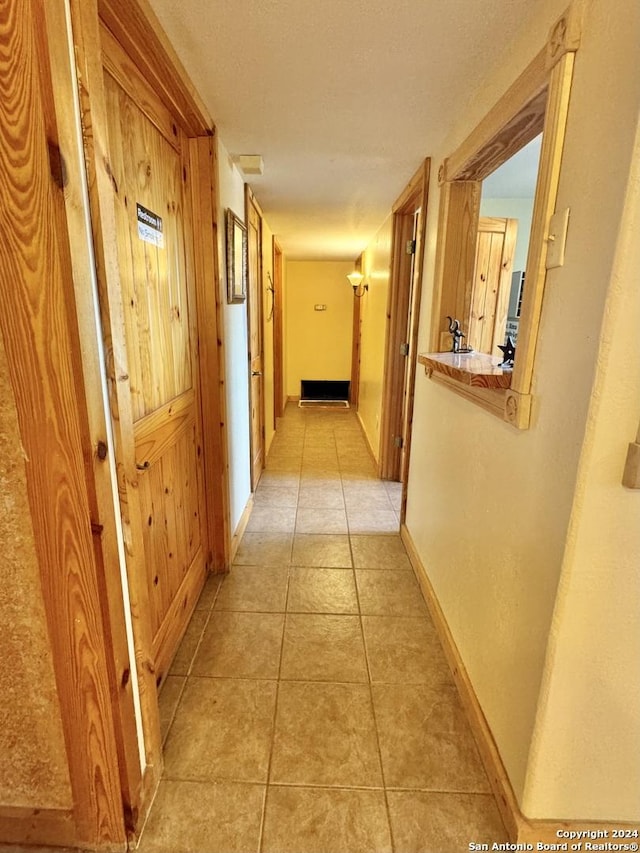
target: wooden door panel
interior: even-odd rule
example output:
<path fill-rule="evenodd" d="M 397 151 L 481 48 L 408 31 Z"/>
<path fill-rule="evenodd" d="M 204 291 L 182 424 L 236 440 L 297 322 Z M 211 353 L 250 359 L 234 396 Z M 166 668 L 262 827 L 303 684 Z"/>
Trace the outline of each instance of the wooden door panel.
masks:
<path fill-rule="evenodd" d="M 104 65 L 111 169 L 115 200 L 117 242 L 133 425 L 130 437 L 138 471 L 138 494 L 144 527 L 143 540 L 154 663 L 158 677 L 163 677 L 183 633 L 204 580 L 206 545 L 204 496 L 201 467 L 201 436 L 195 318 L 191 225 L 183 133 L 166 119 L 166 110 L 132 70 L 131 80 L 122 73 L 126 63 L 109 37 L 104 38 L 110 58 Z M 116 68 L 116 78 L 108 70 Z"/>
<path fill-rule="evenodd" d="M 512 262 L 517 232 L 517 220 L 492 217 L 486 217 L 479 220 L 473 281 L 471 297 L 471 308 L 467 343 L 477 351 L 496 354 L 496 346 L 503 341 L 506 323 Z"/>
<path fill-rule="evenodd" d="M 248 297 L 250 392 L 251 448 L 252 453 L 251 468 L 252 490 L 256 488 L 264 466 L 264 399 L 263 362 L 262 308 L 261 217 L 249 194 L 247 199 L 248 239 Z"/>

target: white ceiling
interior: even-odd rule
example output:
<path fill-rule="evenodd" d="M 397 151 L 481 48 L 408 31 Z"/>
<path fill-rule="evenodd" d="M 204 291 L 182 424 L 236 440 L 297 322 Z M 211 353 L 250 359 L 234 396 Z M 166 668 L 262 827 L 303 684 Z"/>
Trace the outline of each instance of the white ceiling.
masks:
<path fill-rule="evenodd" d="M 210 111 L 229 154 L 261 154 L 264 159 L 264 176 L 248 178 L 286 255 L 291 258 L 355 259 L 387 216 L 394 201 L 423 160 L 437 149 L 468 100 L 478 80 L 486 77 L 500 57 L 499 45 L 505 45 L 535 12 L 534 0 L 309 0 L 150 0 L 151 5 Z"/>

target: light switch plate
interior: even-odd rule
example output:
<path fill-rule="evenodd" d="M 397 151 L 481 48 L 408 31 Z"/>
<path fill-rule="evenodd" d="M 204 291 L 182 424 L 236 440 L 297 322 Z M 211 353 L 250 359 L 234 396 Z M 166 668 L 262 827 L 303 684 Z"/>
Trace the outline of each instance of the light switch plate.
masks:
<path fill-rule="evenodd" d="M 546 261 L 546 268 L 551 269 L 563 266 L 570 209 L 566 209 L 554 213 L 550 220 L 549 225 L 548 243 Z"/>
<path fill-rule="evenodd" d="M 326 304 L 315 304 L 314 306 L 314 310 L 317 311 L 324 311 L 328 308 Z"/>

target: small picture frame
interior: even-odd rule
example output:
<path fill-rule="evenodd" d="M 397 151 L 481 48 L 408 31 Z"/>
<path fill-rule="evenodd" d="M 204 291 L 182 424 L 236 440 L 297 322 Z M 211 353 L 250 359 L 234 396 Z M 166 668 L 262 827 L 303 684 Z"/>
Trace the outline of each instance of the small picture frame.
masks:
<path fill-rule="evenodd" d="M 227 297 L 228 303 L 240 303 L 246 300 L 247 286 L 247 229 L 245 223 L 230 209 L 226 209 L 226 248 L 227 270 Z"/>

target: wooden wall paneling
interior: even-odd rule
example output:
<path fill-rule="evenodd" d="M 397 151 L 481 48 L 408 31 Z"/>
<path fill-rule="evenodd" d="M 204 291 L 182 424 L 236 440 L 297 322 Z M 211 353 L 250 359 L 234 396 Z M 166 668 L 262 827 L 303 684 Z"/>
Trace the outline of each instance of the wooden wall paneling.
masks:
<path fill-rule="evenodd" d="M 212 135 L 189 140 L 192 198 L 194 222 L 196 300 L 199 332 L 198 336 L 201 374 L 204 463 L 210 555 L 208 561 L 216 572 L 226 571 L 230 565 L 231 541 L 229 518 L 229 471 L 226 424 L 225 361 L 223 334 L 222 299 L 218 249 L 218 235 L 217 138 Z"/>
<path fill-rule="evenodd" d="M 100 364 L 99 331 L 96 326 L 93 278 L 93 264 L 85 205 L 85 191 L 81 177 L 84 173 L 84 161 L 78 144 L 80 129 L 74 107 L 77 90 L 75 83 L 75 68 L 71 69 L 69 47 L 64 35 L 66 31 L 65 6 L 63 0 L 45 3 L 51 62 L 54 100 L 60 147 L 65 160 L 67 178 L 64 195 L 70 245 L 78 332 L 81 351 L 88 433 L 85 445 L 85 458 L 92 524 L 99 532 L 94 537 L 104 621 L 109 627 L 112 654 L 107 654 L 117 736 L 118 760 L 125 817 L 140 809 L 142 778 L 133 691 L 138 688 L 135 660 L 131 661 L 124 610 L 126 598 L 120 574 L 120 549 L 117 526 L 119 522 L 118 507 L 113 503 L 116 489 L 115 466 L 109 463 L 114 450 L 105 414 L 102 387 L 104 366 Z"/>
<path fill-rule="evenodd" d="M 124 313 L 121 298 L 120 274 L 117 251 L 113 177 L 110 161 L 101 45 L 96 0 L 70 0 L 70 6 L 77 65 L 94 249 L 114 432 L 117 446 L 124 449 L 118 459 L 118 479 L 120 506 L 126 550 L 130 598 L 138 672 L 147 766 L 144 780 L 152 792 L 162 770 L 162 749 L 149 613 L 149 598 L 145 574 L 143 528 L 138 491 L 138 475 L 132 442 L 125 439 L 133 430 L 133 417 L 127 357 Z"/>
<path fill-rule="evenodd" d="M 576 53 L 565 53 L 551 70 L 549 80 L 549 90 L 536 191 L 527 261 L 527 282 L 524 292 L 519 328 L 517 352 L 514 368 L 511 387 L 514 392 L 523 395 L 530 394 L 546 274 L 546 240 L 550 219 L 555 209 L 574 63 Z"/>
<path fill-rule="evenodd" d="M 75 841 L 94 846 L 123 845 L 125 833 L 106 652 L 110 642 L 103 622 L 83 453 L 82 401 L 79 397 L 76 366 L 80 361 L 71 267 L 63 193 L 64 176 L 61 168 L 43 3 L 17 0 L 4 8 L 0 21 L 4 44 L 12 47 L 0 55 L 5 89 L 0 105 L 0 168 L 3 237 L 0 241 L 0 267 L 8 278 L 0 291 L 0 328 L 4 339 L 24 449 L 27 484 L 62 718 L 74 801 Z M 15 164 L 21 163 L 17 181 Z"/>

